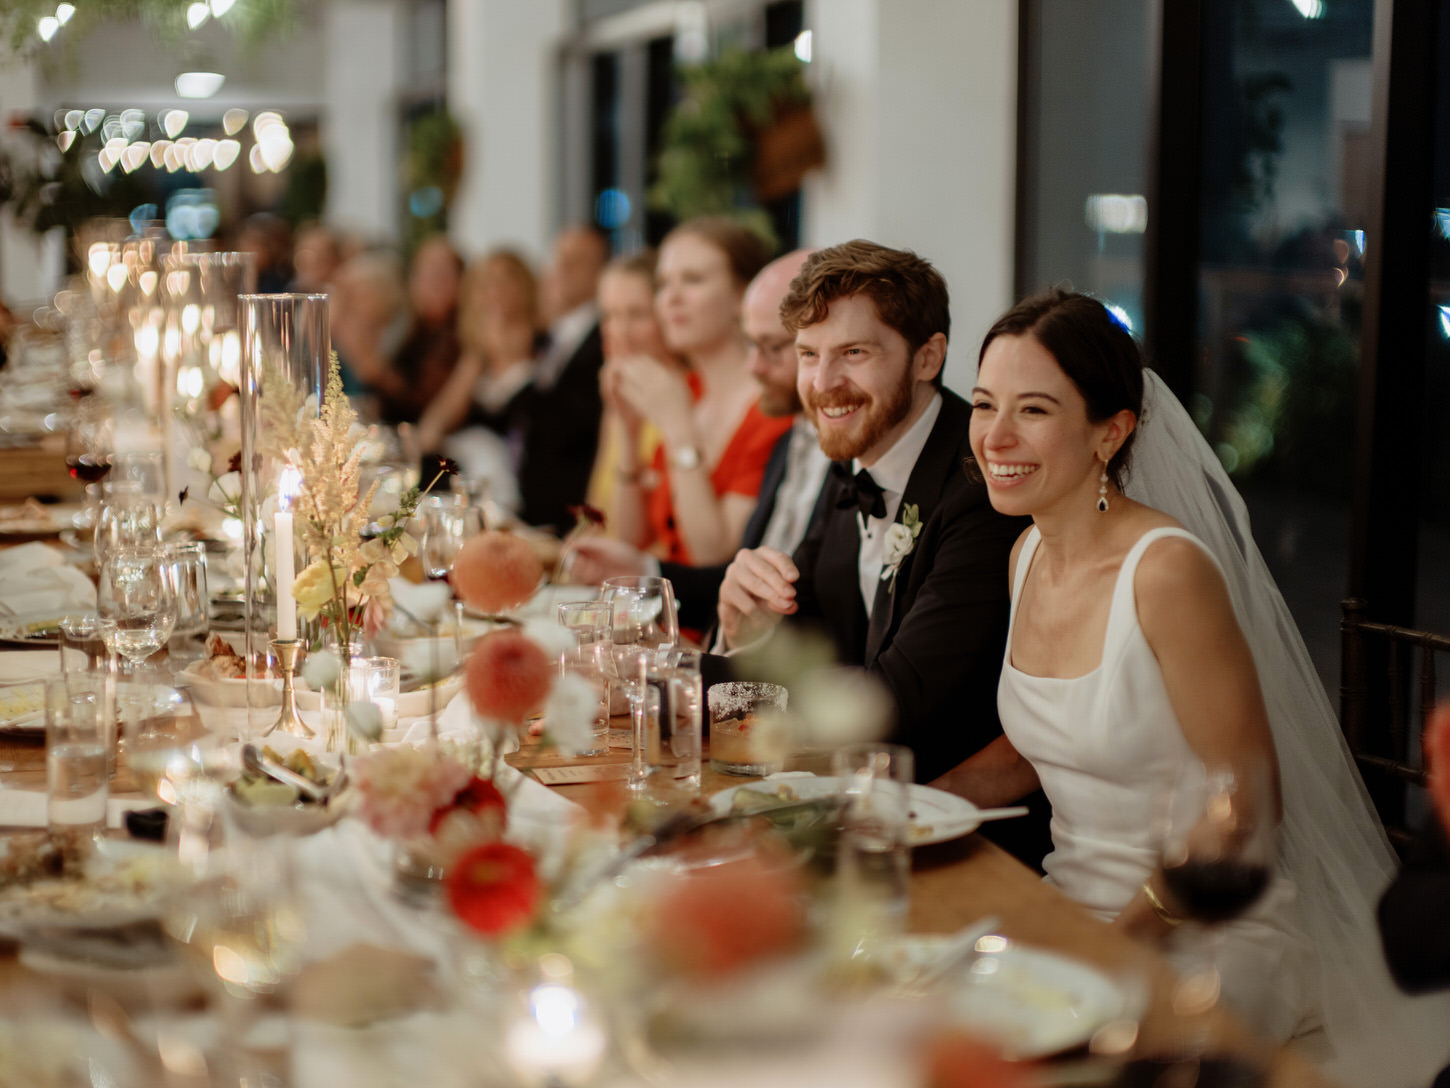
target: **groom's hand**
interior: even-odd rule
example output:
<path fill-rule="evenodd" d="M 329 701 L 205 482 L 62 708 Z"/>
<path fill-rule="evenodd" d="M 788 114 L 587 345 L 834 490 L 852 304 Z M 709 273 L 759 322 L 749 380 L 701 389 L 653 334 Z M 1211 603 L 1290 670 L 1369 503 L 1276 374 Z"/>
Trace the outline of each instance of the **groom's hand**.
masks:
<path fill-rule="evenodd" d="M 767 633 L 785 615 L 793 614 L 797 609 L 794 585 L 800 574 L 787 555 L 770 547 L 739 551 L 727 570 L 719 593 L 718 614 L 725 647 L 729 649 L 749 644 Z"/>

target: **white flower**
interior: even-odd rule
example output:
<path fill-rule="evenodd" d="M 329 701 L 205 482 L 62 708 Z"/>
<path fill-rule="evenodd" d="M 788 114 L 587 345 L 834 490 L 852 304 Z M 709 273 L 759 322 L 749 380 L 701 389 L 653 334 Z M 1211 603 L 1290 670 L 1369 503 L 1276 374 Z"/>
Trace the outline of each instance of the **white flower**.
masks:
<path fill-rule="evenodd" d="M 898 566 L 905 557 L 914 549 L 915 539 L 910 529 L 905 525 L 898 522 L 890 525 L 885 536 L 884 549 L 884 561 L 887 565 Z"/>
<path fill-rule="evenodd" d="M 600 706 L 600 694 L 585 678 L 572 673 L 566 673 L 557 679 L 544 708 L 544 720 L 547 736 L 565 757 L 571 756 L 592 747 L 592 727 Z"/>
<path fill-rule="evenodd" d="M 537 618 L 526 620 L 523 624 L 523 630 L 526 636 L 536 643 L 551 657 L 557 657 L 576 646 L 576 639 L 569 629 L 559 624 L 553 617 L 546 619 Z"/>
<path fill-rule="evenodd" d="M 213 464 L 211 454 L 204 447 L 193 447 L 187 451 L 186 460 L 187 465 L 196 471 L 206 473 L 210 473 Z"/>
<path fill-rule="evenodd" d="M 319 650 L 307 654 L 302 671 L 303 678 L 313 690 L 320 690 L 333 684 L 341 674 L 341 661 L 335 653 L 327 650 Z"/>
<path fill-rule="evenodd" d="M 812 671 L 791 688 L 791 706 L 807 734 L 797 740 L 802 744 L 825 747 L 870 741 L 886 736 L 894 711 L 894 701 L 882 684 L 863 670 L 852 668 L 827 668 Z"/>
<path fill-rule="evenodd" d="M 451 675 L 457 667 L 460 658 L 453 638 L 438 638 L 409 639 L 403 648 L 400 659 L 404 668 L 415 676 L 425 681 L 432 681 Z"/>
<path fill-rule="evenodd" d="M 382 732 L 382 718 L 380 709 L 372 702 L 353 702 L 348 704 L 345 714 L 350 730 L 369 742 L 378 740 Z"/>
<path fill-rule="evenodd" d="M 241 492 L 241 476 L 239 472 L 228 472 L 217 478 L 211 485 L 208 491 L 208 498 L 214 504 L 220 507 L 227 507 L 239 500 Z"/>
<path fill-rule="evenodd" d="M 446 583 L 436 582 L 416 584 L 402 578 L 392 578 L 388 584 L 398 609 L 421 624 L 430 625 L 439 620 L 450 599 L 450 591 Z"/>

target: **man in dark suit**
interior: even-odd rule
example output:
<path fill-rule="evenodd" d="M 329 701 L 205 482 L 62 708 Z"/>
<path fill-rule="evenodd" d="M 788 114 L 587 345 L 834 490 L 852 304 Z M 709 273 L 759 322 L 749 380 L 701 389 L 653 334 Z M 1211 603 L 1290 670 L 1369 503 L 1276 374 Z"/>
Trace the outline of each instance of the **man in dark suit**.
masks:
<path fill-rule="evenodd" d="M 891 738 L 914 749 L 918 779 L 929 782 L 977 753 L 1002 734 L 995 707 L 1008 618 L 1007 556 L 1024 523 L 995 513 L 983 485 L 968 469 L 970 405 L 940 385 L 949 325 L 947 288 L 932 265 L 913 254 L 857 241 L 819 251 L 807 261 L 781 308 L 786 327 L 796 330 L 799 394 L 827 456 L 838 463 L 822 492 L 818 515 L 792 557 L 770 547 L 740 551 L 730 566 L 720 592 L 718 614 L 726 649 L 761 643 L 784 617 L 828 630 L 841 662 L 861 666 L 880 679 L 893 696 L 898 718 Z M 1045 819 L 1006 829 L 1021 856 L 1037 861 L 1046 847 Z M 996 804 L 992 769 L 986 766 L 972 792 L 977 803 Z"/>
<path fill-rule="evenodd" d="M 755 548 L 764 544 L 786 551 L 794 550 L 806 531 L 821 492 L 829 463 L 818 446 L 813 424 L 802 416 L 797 386 L 794 335 L 781 324 L 779 307 L 809 252 L 801 249 L 771 261 L 751 282 L 742 302 L 742 325 L 749 345 L 748 366 L 761 387 L 759 408 L 768 417 L 797 416 L 795 425 L 776 443 L 765 470 L 757 505 L 744 531 L 740 547 Z M 570 570 L 571 576 L 589 584 L 615 575 L 660 574 L 671 580 L 678 604 L 679 620 L 684 627 L 702 631 L 714 624 L 717 596 L 728 564 L 697 566 L 655 561 L 624 542 L 603 536 L 580 539 Z"/>
<path fill-rule="evenodd" d="M 566 228 L 555 241 L 553 256 L 543 278 L 544 303 L 550 318 L 549 341 L 529 388 L 521 395 L 516 416 L 519 422 L 509 441 L 519 448 L 518 482 L 522 506 L 520 513 L 525 523 L 565 530 L 574 523 L 568 508 L 583 502 L 595 456 L 603 407 L 598 376 L 604 360 L 595 297 L 598 279 L 608 258 L 608 245 L 603 235 L 588 225 Z"/>

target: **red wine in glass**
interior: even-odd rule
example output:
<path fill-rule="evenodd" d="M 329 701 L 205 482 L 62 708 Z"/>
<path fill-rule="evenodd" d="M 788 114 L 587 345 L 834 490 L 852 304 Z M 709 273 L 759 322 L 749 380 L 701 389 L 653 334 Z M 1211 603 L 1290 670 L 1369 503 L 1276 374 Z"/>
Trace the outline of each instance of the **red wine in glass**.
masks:
<path fill-rule="evenodd" d="M 1194 920 L 1207 925 L 1213 925 L 1228 921 L 1242 914 L 1262 895 L 1269 881 L 1270 871 L 1267 865 L 1231 858 L 1207 860 L 1190 856 L 1179 865 L 1164 865 L 1162 872 L 1164 884 L 1176 902 Z"/>
<path fill-rule="evenodd" d="M 66 456 L 66 463 L 70 476 L 74 479 L 88 484 L 99 483 L 112 469 L 110 458 L 103 455 L 82 454 L 77 456 Z"/>

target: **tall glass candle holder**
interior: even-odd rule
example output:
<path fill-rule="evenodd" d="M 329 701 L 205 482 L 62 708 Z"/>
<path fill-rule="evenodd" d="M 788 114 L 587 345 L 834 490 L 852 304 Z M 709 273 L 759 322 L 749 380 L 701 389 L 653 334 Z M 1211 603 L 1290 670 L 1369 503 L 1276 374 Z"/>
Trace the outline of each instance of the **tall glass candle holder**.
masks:
<path fill-rule="evenodd" d="M 272 584 L 275 565 L 266 559 L 265 538 L 275 536 L 277 499 L 287 467 L 287 451 L 306 439 L 302 424 L 319 415 L 330 351 L 327 295 L 300 294 L 245 294 L 238 296 L 241 355 L 241 495 L 245 581 L 244 622 L 248 678 L 255 676 L 257 653 L 266 651 L 273 609 L 267 606 L 292 587 Z M 260 723 L 253 720 L 253 684 L 247 684 L 249 730 Z"/>

